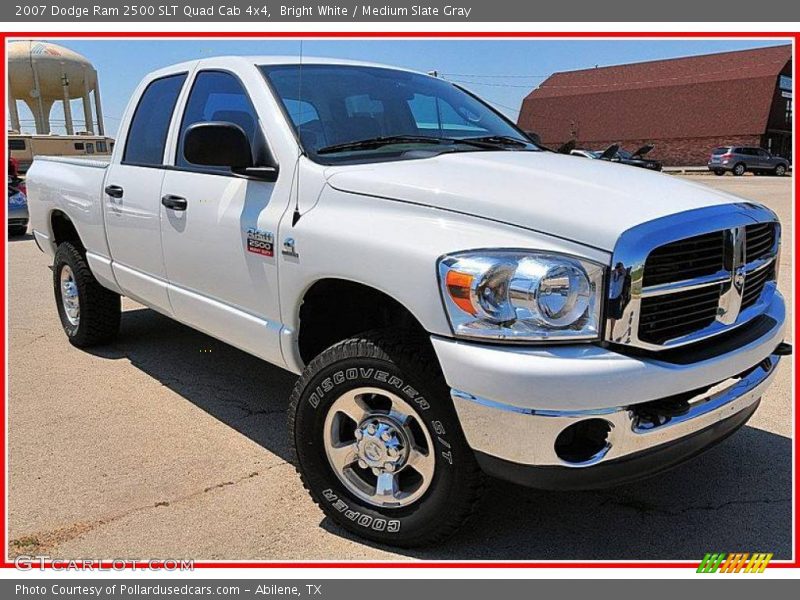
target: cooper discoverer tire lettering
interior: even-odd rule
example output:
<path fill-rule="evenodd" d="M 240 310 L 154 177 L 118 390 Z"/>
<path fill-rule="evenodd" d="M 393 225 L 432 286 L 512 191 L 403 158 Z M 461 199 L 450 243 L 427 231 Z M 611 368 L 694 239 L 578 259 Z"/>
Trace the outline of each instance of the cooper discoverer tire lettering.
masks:
<path fill-rule="evenodd" d="M 288 421 L 296 457 L 295 463 L 305 487 L 326 515 L 354 534 L 379 542 L 407 547 L 436 543 L 452 535 L 475 511 L 482 487 L 482 474 L 464 437 L 432 349 L 424 337 L 376 330 L 344 341 L 324 351 L 308 365 L 292 392 Z"/>

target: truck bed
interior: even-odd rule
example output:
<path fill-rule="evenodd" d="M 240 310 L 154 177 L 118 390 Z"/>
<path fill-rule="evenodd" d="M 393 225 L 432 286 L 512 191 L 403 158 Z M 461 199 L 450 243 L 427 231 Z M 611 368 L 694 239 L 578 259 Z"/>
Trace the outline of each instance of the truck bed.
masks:
<path fill-rule="evenodd" d="M 58 211 L 68 215 L 81 234 L 83 244 L 90 254 L 108 261 L 109 253 L 106 239 L 103 214 L 104 184 L 107 168 L 110 164 L 109 157 L 82 157 L 36 156 L 27 174 L 28 198 L 32 230 L 40 246 L 52 256 L 55 251 L 55 246 L 47 234 L 51 229 L 50 221 Z"/>
<path fill-rule="evenodd" d="M 38 155 L 34 157 L 34 161 L 47 162 L 54 162 L 101 169 L 107 168 L 110 164 L 111 156 L 92 157 L 90 156 L 56 156 Z"/>

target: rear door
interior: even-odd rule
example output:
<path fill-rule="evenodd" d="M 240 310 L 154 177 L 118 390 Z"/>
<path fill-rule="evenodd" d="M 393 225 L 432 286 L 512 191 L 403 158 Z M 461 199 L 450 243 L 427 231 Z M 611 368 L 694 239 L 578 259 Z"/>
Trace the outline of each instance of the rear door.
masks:
<path fill-rule="evenodd" d="M 141 95 L 120 148 L 121 156 L 118 161 L 116 156 L 109 167 L 105 183 L 104 208 L 107 232 L 114 274 L 125 294 L 165 313 L 171 314 L 161 240 L 160 223 L 160 193 L 165 172 L 164 163 L 165 146 L 173 113 L 187 76 L 185 72 L 154 79 L 148 83 Z"/>
<path fill-rule="evenodd" d="M 197 70 L 192 82 L 174 141 L 173 166 L 165 175 L 161 196 L 185 200 L 185 209 L 161 206 L 162 220 L 161 237 L 169 286 L 169 296 L 177 319 L 276 364 L 282 364 L 279 338 L 281 323 L 278 299 L 278 255 L 275 238 L 279 221 L 289 202 L 293 166 L 281 165 L 277 182 L 273 183 L 236 176 L 227 169 L 201 167 L 187 162 L 183 155 L 183 138 L 188 127 L 198 122 L 219 121 L 235 123 L 243 129 L 255 150 L 257 136 L 269 143 L 269 132 L 265 131 L 258 113 L 242 80 L 234 73 L 222 70 Z"/>
<path fill-rule="evenodd" d="M 765 150 L 761 149 L 756 150 L 759 168 L 766 169 L 771 169 L 773 166 L 773 162 L 769 153 Z"/>
<path fill-rule="evenodd" d="M 756 151 L 754 148 L 744 147 L 739 150 L 742 160 L 745 164 L 748 169 L 759 169 L 759 159 Z"/>

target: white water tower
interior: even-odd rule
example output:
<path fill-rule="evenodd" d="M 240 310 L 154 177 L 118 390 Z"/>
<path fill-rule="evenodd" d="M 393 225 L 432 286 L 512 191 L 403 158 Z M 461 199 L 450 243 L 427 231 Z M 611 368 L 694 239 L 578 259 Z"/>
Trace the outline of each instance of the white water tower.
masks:
<path fill-rule="evenodd" d="M 104 134 L 101 99 L 96 70 L 87 58 L 60 45 L 41 41 L 15 41 L 8 44 L 9 98 L 9 111 L 12 129 L 21 131 L 16 101 L 21 100 L 27 105 L 34 117 L 37 134 L 51 134 L 50 113 L 54 102 L 63 102 L 66 131 L 68 135 L 74 135 L 75 131 L 70 103 L 71 99 L 82 99 L 86 131 L 91 134 L 95 134 L 95 122 L 99 136 Z M 94 103 L 96 111 L 96 121 L 93 117 L 90 94 L 94 94 Z"/>

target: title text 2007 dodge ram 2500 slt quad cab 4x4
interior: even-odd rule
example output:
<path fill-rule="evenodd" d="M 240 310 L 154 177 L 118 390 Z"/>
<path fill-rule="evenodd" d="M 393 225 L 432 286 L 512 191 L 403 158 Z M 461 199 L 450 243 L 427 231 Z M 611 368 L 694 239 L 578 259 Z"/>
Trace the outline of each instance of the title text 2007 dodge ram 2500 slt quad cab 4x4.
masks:
<path fill-rule="evenodd" d="M 572 489 L 614 485 L 670 467 L 733 433 L 752 416 L 784 353 L 784 302 L 776 287 L 781 225 L 773 212 L 756 203 L 646 170 L 544 152 L 506 118 L 464 89 L 435 77 L 376 65 L 317 59 L 227 57 L 178 64 L 145 77 L 127 108 L 111 161 L 38 157 L 29 172 L 30 208 L 36 243 L 52 257 L 56 305 L 66 334 L 77 348 L 109 342 L 119 332 L 121 294 L 300 376 L 291 396 L 288 421 L 299 472 L 314 501 L 337 523 L 366 538 L 405 547 L 436 542 L 454 531 L 475 509 L 483 473 L 542 488 Z"/>

